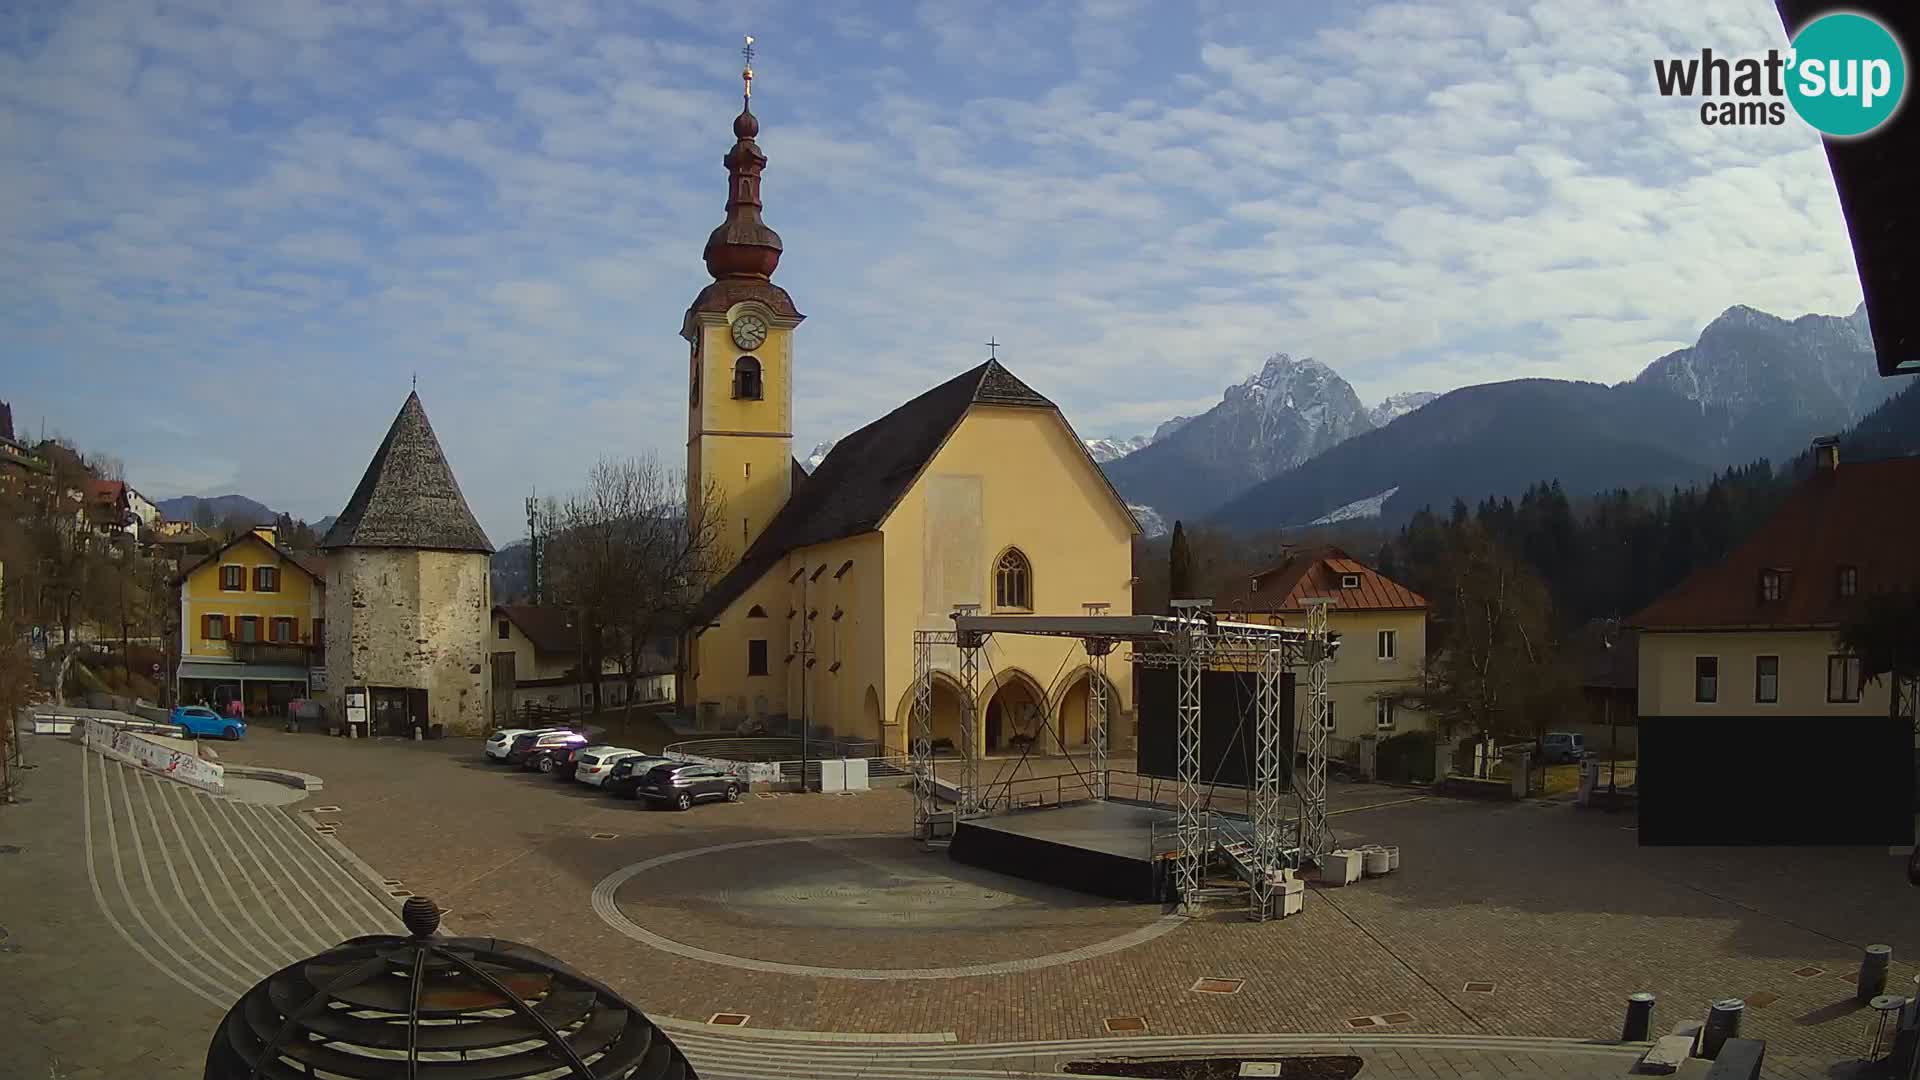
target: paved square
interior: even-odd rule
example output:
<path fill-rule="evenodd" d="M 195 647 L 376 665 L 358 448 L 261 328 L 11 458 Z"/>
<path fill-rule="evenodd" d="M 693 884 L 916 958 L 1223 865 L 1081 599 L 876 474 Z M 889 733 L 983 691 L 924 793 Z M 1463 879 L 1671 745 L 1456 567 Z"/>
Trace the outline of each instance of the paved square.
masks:
<path fill-rule="evenodd" d="M 302 806 L 244 809 L 188 802 L 153 782 L 94 772 L 86 790 L 113 796 L 89 826 L 96 832 L 151 805 L 164 838 L 167 808 L 259 847 L 262 859 L 226 916 L 260 924 L 246 939 L 268 955 L 318 947 L 378 916 L 376 896 L 427 895 L 448 909 L 447 930 L 525 940 L 606 981 L 721 1063 L 749 1071 L 741 1045 L 700 1039 L 809 1040 L 813 1031 L 1009 1055 L 1051 1072 L 1070 1040 L 1112 1036 L 1111 1021 L 1139 1022 L 1130 1035 L 1179 1055 L 1270 1047 L 1361 1052 L 1382 1076 L 1424 1054 L 1503 1055 L 1513 1076 L 1623 1075 L 1634 1050 L 1615 1046 L 1628 992 L 1654 991 L 1656 1034 L 1726 996 L 1747 996 L 1746 1034 L 1767 1039 L 1770 1074 L 1815 1076 L 1867 1049 L 1869 1014 L 1852 1003 L 1852 972 L 1870 940 L 1894 946 L 1893 989 L 1911 987 L 1916 948 L 1903 863 L 1880 848 L 1794 851 L 1639 849 L 1617 819 L 1560 805 L 1459 803 L 1397 788 L 1335 784 L 1332 819 L 1340 842 L 1399 845 L 1400 870 L 1337 890 L 1312 889 L 1301 915 L 1255 925 L 1238 908 L 1167 920 L 1158 907 L 1118 904 L 962 867 L 907 840 L 908 794 L 888 789 L 841 798 L 798 796 L 659 813 L 581 785 L 482 763 L 477 742 L 397 743 L 262 731 L 221 750 L 228 762 L 269 763 L 321 775 L 339 840 L 374 871 L 358 886 L 302 846 Z M 209 985 L 209 1001 L 163 992 L 154 1023 L 184 1029 L 150 1045 L 190 1056 L 202 1052 L 222 990 Z M 106 875 L 118 850 L 130 895 L 171 890 L 162 855 L 124 832 L 90 863 Z M 79 785 L 48 774 L 35 815 L 85 836 Z M 83 872 L 71 881 L 67 907 L 98 911 Z M 282 874 L 321 886 L 279 904 Z M 10 944 L 44 932 L 31 920 L 9 915 Z M 212 970 L 186 949 L 208 939 L 188 932 L 177 967 Z M 20 895 L 0 883 L 0 911 L 45 897 Z M 117 900 L 106 907 L 128 921 L 148 905 Z M 80 777 L 80 750 L 71 748 L 57 767 Z M 240 982 L 256 970 L 216 952 Z M 292 921 L 297 909 L 315 932 L 304 939 Z M 9 807 L 0 828 L 31 819 Z M 279 912 L 287 935 L 266 923 Z"/>

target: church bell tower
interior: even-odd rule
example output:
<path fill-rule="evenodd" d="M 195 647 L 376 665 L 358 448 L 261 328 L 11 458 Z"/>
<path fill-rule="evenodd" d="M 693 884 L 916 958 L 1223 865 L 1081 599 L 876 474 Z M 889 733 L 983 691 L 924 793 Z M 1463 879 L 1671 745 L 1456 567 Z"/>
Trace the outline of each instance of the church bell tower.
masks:
<path fill-rule="evenodd" d="M 712 280 L 693 301 L 683 321 L 682 336 L 689 344 L 688 510 L 690 521 L 700 524 L 709 513 L 724 515 L 717 539 L 735 563 L 789 499 L 792 489 L 792 334 L 803 318 L 784 289 L 770 281 L 783 251 L 779 235 L 762 221 L 761 176 L 768 160 L 755 141 L 760 125 L 751 111 L 753 38 L 746 38 L 742 112 L 732 122 L 736 141 L 723 160 L 729 179 L 725 221 L 710 234 L 702 256 Z"/>

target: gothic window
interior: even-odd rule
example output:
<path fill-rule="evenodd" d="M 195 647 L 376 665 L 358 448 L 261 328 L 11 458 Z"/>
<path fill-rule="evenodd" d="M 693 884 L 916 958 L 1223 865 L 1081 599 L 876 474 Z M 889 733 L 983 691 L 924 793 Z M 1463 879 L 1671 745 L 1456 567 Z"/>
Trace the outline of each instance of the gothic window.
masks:
<path fill-rule="evenodd" d="M 1032 610 L 1032 574 L 1030 562 L 1017 548 L 1010 548 L 1001 557 L 996 565 L 994 573 L 994 605 L 996 609 Z"/>
<path fill-rule="evenodd" d="M 761 400 L 763 396 L 761 364 L 754 356 L 742 356 L 735 362 L 733 395 L 735 399 Z"/>

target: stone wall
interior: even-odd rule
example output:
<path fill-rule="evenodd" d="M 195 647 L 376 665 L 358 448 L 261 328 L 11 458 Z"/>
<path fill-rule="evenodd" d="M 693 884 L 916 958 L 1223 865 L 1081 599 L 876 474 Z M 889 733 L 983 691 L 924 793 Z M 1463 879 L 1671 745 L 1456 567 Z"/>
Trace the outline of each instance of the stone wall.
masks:
<path fill-rule="evenodd" d="M 488 729 L 487 635 L 492 607 L 486 554 L 349 547 L 333 551 L 327 593 L 327 654 L 330 706 L 344 716 L 344 688 L 356 685 L 423 688 L 429 692 L 429 723 L 443 724 L 450 734 L 480 734 Z"/>

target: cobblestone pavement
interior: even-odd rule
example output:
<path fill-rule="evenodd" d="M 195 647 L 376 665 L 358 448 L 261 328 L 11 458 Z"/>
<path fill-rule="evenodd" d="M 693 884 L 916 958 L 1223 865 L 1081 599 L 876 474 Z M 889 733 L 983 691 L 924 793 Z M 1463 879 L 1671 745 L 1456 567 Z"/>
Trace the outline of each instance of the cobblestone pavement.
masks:
<path fill-rule="evenodd" d="M 577 784 L 482 763 L 477 742 L 351 741 L 254 729 L 246 742 L 218 747 L 232 761 L 279 765 L 324 776 L 327 819 L 361 859 L 449 909 L 448 930 L 523 939 L 567 958 L 671 1023 L 705 1075 L 768 1075 L 749 1047 L 771 1045 L 790 1063 L 781 1075 L 941 1076 L 1046 1073 L 1090 1053 L 1168 1056 L 1165 1044 L 1110 1032 L 1107 1019 L 1139 1017 L 1147 1039 L 1218 1037 L 1235 1046 L 1295 1031 L 1299 1046 L 1351 1045 L 1369 1061 L 1363 1076 L 1622 1076 L 1633 1048 L 1576 1044 L 1617 1036 L 1625 994 L 1645 988 L 1659 994 L 1656 1028 L 1699 1016 L 1713 998 L 1747 996 L 1747 1033 L 1769 1039 L 1768 1076 L 1826 1076 L 1868 1046 L 1866 1011 L 1851 1008 L 1851 976 L 1864 943 L 1886 941 L 1899 959 L 1915 954 L 1901 861 L 1877 850 L 1701 851 L 1638 849 L 1622 818 L 1586 814 L 1562 803 L 1494 805 L 1425 798 L 1404 789 L 1335 784 L 1331 800 L 1340 839 L 1399 843 L 1404 865 L 1395 876 L 1310 893 L 1303 915 L 1262 925 L 1222 910 L 1105 954 L 992 975 L 951 974 L 973 963 L 1018 963 L 1107 942 L 1158 922 L 1160 909 L 1107 904 L 959 868 L 903 839 L 911 809 L 904 791 L 750 799 L 684 813 L 652 812 Z M 649 932 L 747 965 L 668 952 L 622 933 L 593 910 L 594 888 L 635 863 L 681 854 L 662 872 L 634 874 L 611 892 L 610 907 Z M 837 1046 L 800 1060 L 787 1044 L 819 1046 L 807 1032 L 918 1034 L 917 1050 Z M 704 1022 L 722 1011 L 743 1014 L 759 1041 Z M 1242 980 L 1230 994 L 1195 991 L 1200 978 Z M 771 974 L 756 962 L 828 969 L 824 974 Z M 1896 962 L 1895 985 L 1911 985 L 1912 969 Z"/>

